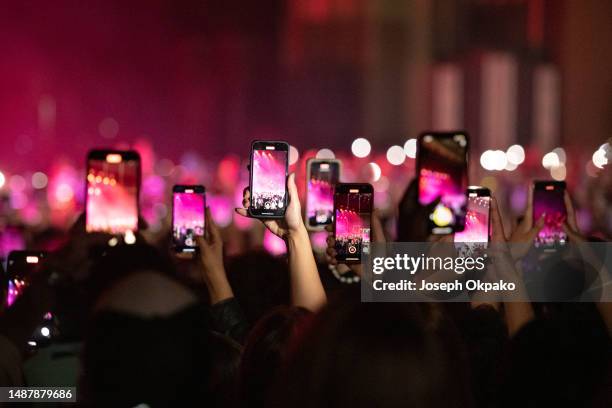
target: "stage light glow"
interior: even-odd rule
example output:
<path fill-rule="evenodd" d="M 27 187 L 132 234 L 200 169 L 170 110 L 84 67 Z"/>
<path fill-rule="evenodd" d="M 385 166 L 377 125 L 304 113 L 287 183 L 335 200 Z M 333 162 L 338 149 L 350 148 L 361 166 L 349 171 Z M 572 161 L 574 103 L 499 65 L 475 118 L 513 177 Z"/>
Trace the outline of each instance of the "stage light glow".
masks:
<path fill-rule="evenodd" d="M 550 172 L 551 176 L 554 180 L 561 181 L 565 180 L 566 176 L 566 169 L 565 165 L 561 164 L 558 166 L 556 166 L 550 169 Z"/>
<path fill-rule="evenodd" d="M 35 172 L 32 176 L 31 182 L 34 189 L 43 189 L 47 186 L 48 182 L 48 178 L 45 173 L 41 172 Z"/>
<path fill-rule="evenodd" d="M 109 239 L 108 244 L 111 247 L 115 247 L 118 243 L 118 239 L 115 237 L 113 237 Z"/>
<path fill-rule="evenodd" d="M 50 329 L 47 327 L 42 327 L 40 330 L 41 335 L 45 337 L 50 337 Z"/>
<path fill-rule="evenodd" d="M 379 180 L 382 174 L 382 170 L 378 164 L 374 162 L 370 162 L 368 165 L 372 173 L 372 182 L 375 182 Z"/>
<path fill-rule="evenodd" d="M 1 171 L 0 174 L 0 188 L 2 188 L 5 184 L 6 180 L 5 176 Z"/>
<path fill-rule="evenodd" d="M 405 152 L 402 147 L 398 145 L 395 145 L 390 147 L 387 151 L 386 156 L 388 161 L 393 165 L 400 165 L 405 162 L 406 156 Z"/>
<path fill-rule="evenodd" d="M 525 159 L 525 153 L 524 148 L 520 145 L 516 144 L 509 147 L 506 152 L 507 162 L 517 166 L 523 163 Z"/>
<path fill-rule="evenodd" d="M 495 164 L 495 155 L 494 151 L 490 150 L 487 150 L 481 154 L 480 161 L 481 166 L 486 170 L 490 171 L 495 169 L 496 165 Z"/>
<path fill-rule="evenodd" d="M 417 140 L 413 138 L 411 138 L 406 141 L 404 145 L 404 151 L 406 156 L 413 159 L 416 158 Z"/>
<path fill-rule="evenodd" d="M 551 152 L 556 154 L 558 158 L 560 164 L 565 164 L 567 159 L 567 156 L 565 151 L 562 147 L 558 147 L 554 149 Z"/>
<path fill-rule="evenodd" d="M 545 154 L 542 159 L 542 166 L 547 169 L 552 169 L 550 168 L 556 167 L 560 165 L 560 161 L 558 155 L 554 152 L 550 152 L 546 154 Z"/>
<path fill-rule="evenodd" d="M 11 176 L 9 180 L 9 185 L 12 191 L 22 191 L 26 188 L 26 183 L 25 179 L 21 176 L 16 174 L 16 175 Z"/>
<path fill-rule="evenodd" d="M 492 152 L 492 156 L 493 160 L 492 162 L 494 171 L 495 170 L 500 171 L 504 170 L 507 164 L 507 159 L 506 154 L 504 151 L 500 150 L 496 150 Z"/>
<path fill-rule="evenodd" d="M 289 165 L 293 165 L 298 162 L 299 156 L 299 152 L 297 148 L 292 145 L 290 145 L 289 150 Z"/>
<path fill-rule="evenodd" d="M 606 154 L 606 150 L 603 147 L 607 145 L 603 145 L 596 151 L 595 151 L 592 157 L 592 161 L 595 166 L 600 169 L 601 169 L 608 164 L 608 158 Z"/>
<path fill-rule="evenodd" d="M 363 158 L 367 157 L 371 151 L 371 147 L 370 143 L 367 139 L 363 138 L 358 138 L 353 141 L 351 147 L 351 151 L 356 157 Z"/>
<path fill-rule="evenodd" d="M 74 197 L 74 193 L 70 185 L 66 184 L 67 183 L 62 183 L 57 186 L 55 193 L 55 197 L 58 202 L 63 203 L 69 202 Z"/>
<path fill-rule="evenodd" d="M 132 230 L 127 230 L 125 233 L 124 237 L 124 241 L 127 245 L 131 245 L 135 244 L 136 240 L 136 237 Z"/>
<path fill-rule="evenodd" d="M 449 225 L 453 219 L 453 214 L 450 209 L 443 205 L 439 204 L 434 210 L 432 215 L 432 219 L 436 225 L 441 227 Z"/>
<path fill-rule="evenodd" d="M 322 148 L 324 149 L 320 149 L 316 154 L 316 158 L 319 159 L 335 159 L 335 155 L 333 151 L 327 148 Z"/>
<path fill-rule="evenodd" d="M 509 161 L 508 161 L 504 169 L 504 170 L 509 171 L 513 171 L 517 169 L 518 167 L 518 165 Z"/>

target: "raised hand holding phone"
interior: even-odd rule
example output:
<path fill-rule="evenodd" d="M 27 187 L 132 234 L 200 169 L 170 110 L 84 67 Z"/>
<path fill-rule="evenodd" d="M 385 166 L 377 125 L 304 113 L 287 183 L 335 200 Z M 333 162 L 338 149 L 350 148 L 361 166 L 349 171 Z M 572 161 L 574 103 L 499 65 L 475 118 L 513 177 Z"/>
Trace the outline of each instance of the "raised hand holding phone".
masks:
<path fill-rule="evenodd" d="M 175 185 L 173 188 L 173 203 L 172 222 L 174 247 L 177 252 L 195 252 L 198 247 L 196 237 L 204 235 L 205 223 L 205 215 L 206 199 L 204 186 L 200 185 Z"/>

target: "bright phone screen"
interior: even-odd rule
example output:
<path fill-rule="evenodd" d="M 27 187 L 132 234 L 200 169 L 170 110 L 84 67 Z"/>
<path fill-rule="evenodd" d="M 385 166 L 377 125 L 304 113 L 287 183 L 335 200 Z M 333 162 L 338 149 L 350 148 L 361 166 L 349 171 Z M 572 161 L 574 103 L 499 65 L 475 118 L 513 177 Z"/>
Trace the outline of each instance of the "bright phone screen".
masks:
<path fill-rule="evenodd" d="M 175 246 L 185 248 L 193 248 L 197 247 L 196 236 L 204 236 L 204 219 L 205 197 L 203 193 L 189 192 L 175 192 L 173 195 L 173 235 Z"/>
<path fill-rule="evenodd" d="M 430 217 L 431 231 L 440 234 L 450 233 L 454 231 L 460 231 L 464 228 L 467 200 L 466 194 L 467 186 L 467 136 L 462 133 L 448 136 L 425 135 L 420 139 L 419 150 L 419 201 L 421 205 L 429 205 L 439 197 L 441 201 L 436 207 Z"/>
<path fill-rule="evenodd" d="M 563 225 L 567 216 L 564 200 L 564 194 L 565 186 L 559 183 L 536 183 L 534 190 L 533 205 L 533 218 L 535 223 L 545 213 L 545 224 L 536 237 L 536 246 L 545 247 L 553 247 L 557 245 L 564 245 L 567 241 L 567 236 L 563 229 Z"/>
<path fill-rule="evenodd" d="M 138 203 L 139 161 L 134 159 L 123 159 L 120 154 L 109 154 L 103 159 L 89 159 L 88 163 L 87 184 L 87 220 L 86 231 L 91 232 L 103 232 L 113 234 L 120 234 L 128 231 L 136 231 L 138 226 Z"/>
<path fill-rule="evenodd" d="M 478 196 L 476 192 L 469 192 L 468 197 L 468 204 L 465 222 L 465 226 L 463 231 L 455 233 L 454 239 L 455 243 L 466 244 L 467 250 L 472 251 L 478 248 L 485 249 L 487 246 L 489 235 L 490 196 Z"/>
<path fill-rule="evenodd" d="M 286 184 L 286 172 L 288 156 L 288 152 L 283 150 L 274 150 L 274 146 L 268 146 L 263 149 L 254 149 L 252 161 L 253 165 L 252 174 L 252 197 L 251 201 L 253 209 L 258 210 L 271 210 L 269 211 L 283 210 L 285 205 Z"/>
<path fill-rule="evenodd" d="M 360 261 L 362 253 L 366 254 L 369 253 L 370 241 L 370 224 L 372 208 L 372 202 L 373 196 L 371 192 L 361 193 L 357 189 L 349 189 L 348 192 L 336 192 L 334 196 L 335 206 L 335 249 L 337 253 L 337 258 L 349 261 Z"/>
<path fill-rule="evenodd" d="M 28 285 L 32 275 L 41 265 L 44 259 L 44 254 L 24 254 L 22 255 L 10 255 L 7 264 L 8 288 L 6 303 L 7 307 L 10 307 L 23 292 L 23 291 Z"/>
<path fill-rule="evenodd" d="M 314 227 L 331 224 L 333 219 L 333 210 L 334 188 L 339 181 L 339 163 L 335 162 L 312 162 L 310 169 L 310 178 L 308 179 L 307 192 L 306 214 L 309 225 Z"/>

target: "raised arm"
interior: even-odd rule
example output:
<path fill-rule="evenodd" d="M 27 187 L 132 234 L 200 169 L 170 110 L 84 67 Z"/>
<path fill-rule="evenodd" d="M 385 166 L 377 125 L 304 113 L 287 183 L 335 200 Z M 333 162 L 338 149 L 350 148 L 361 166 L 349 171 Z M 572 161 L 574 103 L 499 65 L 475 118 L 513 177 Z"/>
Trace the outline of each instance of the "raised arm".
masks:
<path fill-rule="evenodd" d="M 283 219 L 266 219 L 262 220 L 267 229 L 285 241 L 287 247 L 290 277 L 292 304 L 314 311 L 319 310 L 327 301 L 325 292 L 318 272 L 309 237 L 302 218 L 298 193 L 295 181 L 295 174 L 292 173 L 288 178 L 287 183 L 289 198 L 289 202 Z M 236 212 L 243 216 L 248 216 L 247 208 L 250 201 L 250 193 L 248 189 L 244 193 L 243 204 L 245 208 L 237 208 Z"/>

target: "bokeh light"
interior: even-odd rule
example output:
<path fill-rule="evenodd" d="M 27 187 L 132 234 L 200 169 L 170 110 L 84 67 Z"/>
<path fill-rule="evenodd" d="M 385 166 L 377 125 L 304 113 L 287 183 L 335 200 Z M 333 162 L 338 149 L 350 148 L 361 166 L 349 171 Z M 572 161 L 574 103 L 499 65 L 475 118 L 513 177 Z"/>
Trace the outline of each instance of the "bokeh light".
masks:
<path fill-rule="evenodd" d="M 416 158 L 417 142 L 417 140 L 413 138 L 410 139 L 405 142 L 404 147 L 404 151 L 406 156 L 413 159 Z"/>
<path fill-rule="evenodd" d="M 31 180 L 32 186 L 33 188 L 38 189 L 43 189 L 47 186 L 48 182 L 48 178 L 45 173 L 41 172 L 35 172 L 32 176 Z"/>
<path fill-rule="evenodd" d="M 353 141 L 351 146 L 351 150 L 354 156 L 361 158 L 365 158 L 369 155 L 371 151 L 371 147 L 370 143 L 367 139 L 363 138 L 358 138 Z"/>
<path fill-rule="evenodd" d="M 525 153 L 524 148 L 520 145 L 516 144 L 509 147 L 506 152 L 507 162 L 517 166 L 523 163 L 525 159 Z"/>
<path fill-rule="evenodd" d="M 557 153 L 553 152 L 548 152 L 550 153 L 545 154 L 542 159 L 542 166 L 547 169 L 552 169 L 550 168 L 556 167 L 560 165 L 560 161 L 558 156 Z"/>
<path fill-rule="evenodd" d="M 335 155 L 333 151 L 327 148 L 324 148 L 317 151 L 316 156 L 317 159 L 335 159 Z"/>
<path fill-rule="evenodd" d="M 297 148 L 295 146 L 291 145 L 290 144 L 289 151 L 289 165 L 293 165 L 298 162 L 299 156 L 299 152 Z"/>
<path fill-rule="evenodd" d="M 388 161 L 393 165 L 399 165 L 403 164 L 406 158 L 406 155 L 403 148 L 399 145 L 395 145 L 390 147 L 387 151 L 386 156 Z"/>

